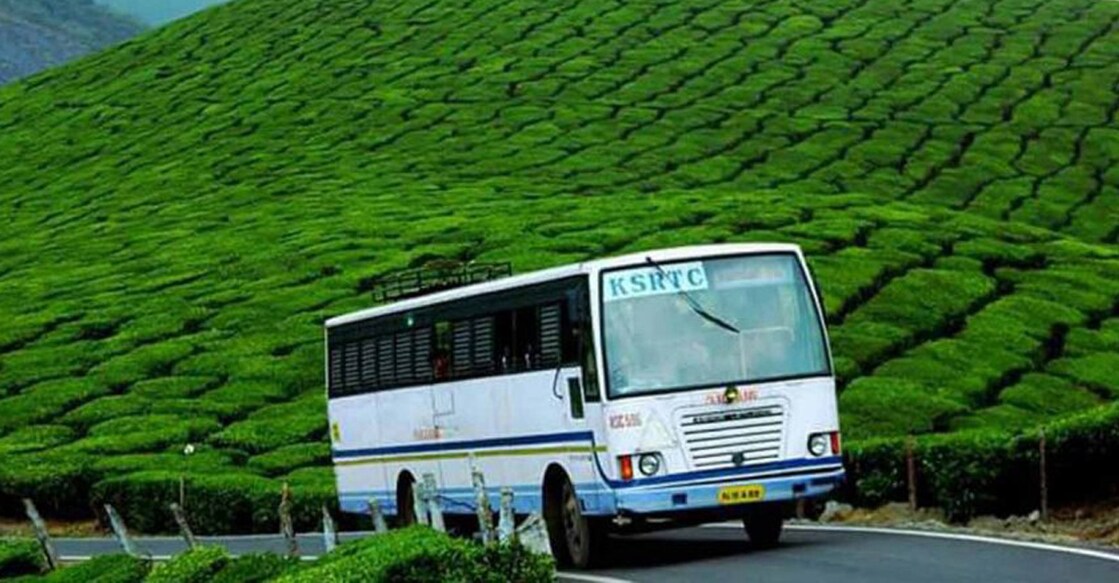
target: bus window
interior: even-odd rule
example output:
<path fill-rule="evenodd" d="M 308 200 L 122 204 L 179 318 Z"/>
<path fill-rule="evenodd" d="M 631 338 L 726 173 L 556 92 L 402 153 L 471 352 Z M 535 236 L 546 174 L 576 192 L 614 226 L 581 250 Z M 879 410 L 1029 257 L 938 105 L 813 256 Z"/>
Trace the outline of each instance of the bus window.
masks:
<path fill-rule="evenodd" d="M 378 370 L 377 363 L 377 344 L 375 338 L 368 338 L 361 341 L 361 347 L 360 351 L 361 359 L 361 383 L 363 390 L 368 391 L 375 390 L 378 386 L 378 381 L 377 374 Z"/>
<path fill-rule="evenodd" d="M 436 323 L 434 329 L 433 370 L 435 380 L 445 380 L 451 378 L 452 338 L 452 327 L 450 322 L 445 321 Z"/>
<path fill-rule="evenodd" d="M 514 356 L 515 312 L 511 311 L 499 312 L 494 317 L 494 340 L 493 344 L 495 361 L 499 372 L 503 374 L 511 372 L 516 368 Z"/>
<path fill-rule="evenodd" d="M 537 366 L 539 359 L 539 333 L 538 308 L 534 306 L 517 310 L 514 314 L 514 340 L 513 353 L 516 357 L 515 370 L 534 370 Z"/>
<path fill-rule="evenodd" d="M 551 304 L 539 308 L 538 326 L 540 342 L 539 357 L 541 367 L 549 368 L 557 366 L 568 361 L 564 359 L 566 339 L 563 332 L 566 328 L 560 304 Z"/>

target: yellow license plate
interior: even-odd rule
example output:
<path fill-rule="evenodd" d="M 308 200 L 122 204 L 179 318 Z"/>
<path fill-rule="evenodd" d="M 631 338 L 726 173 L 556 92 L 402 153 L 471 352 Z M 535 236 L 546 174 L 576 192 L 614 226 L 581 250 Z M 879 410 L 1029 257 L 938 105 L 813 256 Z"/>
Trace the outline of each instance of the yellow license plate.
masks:
<path fill-rule="evenodd" d="M 717 491 L 717 498 L 719 503 L 724 505 L 749 503 L 763 501 L 765 494 L 765 486 L 758 484 L 749 484 L 751 485 L 731 486 L 722 488 Z"/>

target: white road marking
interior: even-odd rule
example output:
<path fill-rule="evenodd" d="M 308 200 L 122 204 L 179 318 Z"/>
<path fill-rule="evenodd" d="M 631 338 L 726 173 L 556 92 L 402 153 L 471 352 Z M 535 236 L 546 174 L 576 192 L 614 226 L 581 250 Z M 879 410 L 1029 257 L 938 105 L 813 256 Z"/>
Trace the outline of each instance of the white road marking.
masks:
<path fill-rule="evenodd" d="M 1119 554 L 1076 547 L 967 534 L 947 532 L 912 530 L 876 527 L 817 525 L 786 525 L 787 530 L 827 532 L 840 532 L 897 535 L 937 538 L 1012 546 L 1072 554 L 1110 561 L 1119 562 Z M 741 529 L 741 525 L 734 523 L 703 524 L 702 528 L 732 528 Z"/>
<path fill-rule="evenodd" d="M 629 580 L 605 576 L 593 575 L 576 573 L 562 572 L 556 572 L 557 579 L 565 579 L 575 581 L 583 581 L 591 583 L 634 583 Z"/>

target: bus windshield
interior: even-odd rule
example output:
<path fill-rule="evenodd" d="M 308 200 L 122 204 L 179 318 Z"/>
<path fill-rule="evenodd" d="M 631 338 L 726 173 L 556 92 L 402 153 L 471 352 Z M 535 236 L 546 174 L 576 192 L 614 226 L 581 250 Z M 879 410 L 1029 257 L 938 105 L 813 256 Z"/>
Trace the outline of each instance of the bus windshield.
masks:
<path fill-rule="evenodd" d="M 604 272 L 602 281 L 603 331 L 608 387 L 612 397 L 830 374 L 821 321 L 796 254 L 782 253 L 696 260 L 659 264 L 650 259 L 647 265 Z"/>

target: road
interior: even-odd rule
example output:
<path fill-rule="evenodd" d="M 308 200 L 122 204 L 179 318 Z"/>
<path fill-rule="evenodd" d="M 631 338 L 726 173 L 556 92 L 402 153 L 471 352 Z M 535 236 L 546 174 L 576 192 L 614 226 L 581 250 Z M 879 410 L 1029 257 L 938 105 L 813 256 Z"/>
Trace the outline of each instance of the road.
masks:
<path fill-rule="evenodd" d="M 611 540 L 609 561 L 599 569 L 585 573 L 560 574 L 560 581 L 589 581 L 593 583 L 642 582 L 681 582 L 762 581 L 769 583 L 914 582 L 1007 582 L 1022 583 L 1068 581 L 1119 583 L 1119 553 L 1097 550 L 1042 548 L 1049 545 L 1021 546 L 1017 543 L 1007 544 L 858 529 L 824 530 L 794 526 L 787 530 L 780 548 L 766 551 L 751 551 L 739 526 L 729 524 L 687 529 Z M 284 550 L 284 541 L 276 536 L 204 538 L 202 542 L 225 545 L 233 554 Z M 120 551 L 112 539 L 57 539 L 60 555 L 75 559 Z M 144 538 L 137 541 L 142 550 L 158 558 L 174 554 L 184 549 L 176 538 Z M 299 542 L 302 554 L 312 557 L 322 552 L 322 538 L 317 535 L 302 535 Z"/>

